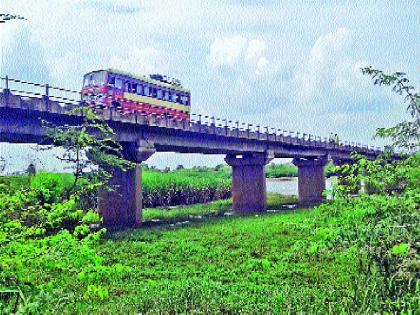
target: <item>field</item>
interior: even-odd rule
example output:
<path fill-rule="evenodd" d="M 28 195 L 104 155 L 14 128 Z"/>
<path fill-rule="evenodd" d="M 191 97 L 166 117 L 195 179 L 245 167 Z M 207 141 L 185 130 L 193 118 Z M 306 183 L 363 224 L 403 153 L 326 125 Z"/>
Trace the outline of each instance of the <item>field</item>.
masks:
<path fill-rule="evenodd" d="M 169 206 L 173 205 L 203 203 L 215 200 L 231 198 L 231 181 L 228 173 L 227 175 L 221 170 L 206 169 L 200 169 L 180 170 L 169 172 L 164 172 L 156 170 L 150 170 L 146 169 L 142 171 L 143 197 L 143 203 L 145 207 Z"/>
<path fill-rule="evenodd" d="M 120 231 L 107 231 L 96 228 L 100 218 L 92 211 L 83 212 L 75 199 L 63 199 L 63 193 L 72 180 L 72 175 L 39 174 L 30 180 L 26 177 L 4 178 L 0 179 L 0 314 L 16 313 L 31 314 L 60 313 L 103 314 L 126 313 L 305 313 L 339 314 L 346 313 L 400 313 L 413 314 L 419 307 L 418 251 L 416 239 L 419 234 L 418 189 L 414 184 L 418 178 L 418 171 L 410 180 L 410 189 L 403 196 L 363 195 L 359 197 L 342 197 L 313 209 L 285 209 L 282 205 L 296 202 L 296 197 L 268 194 L 269 212 L 245 216 L 231 215 L 232 204 L 230 199 L 195 205 L 144 209 L 144 217 L 147 221 L 143 228 Z M 185 173 L 192 171 L 178 170 Z"/>

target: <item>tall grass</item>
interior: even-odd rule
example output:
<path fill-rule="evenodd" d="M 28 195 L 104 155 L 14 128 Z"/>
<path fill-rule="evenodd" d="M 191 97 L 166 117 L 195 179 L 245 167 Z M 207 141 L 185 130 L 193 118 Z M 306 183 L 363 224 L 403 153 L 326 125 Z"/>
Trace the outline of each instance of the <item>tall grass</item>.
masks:
<path fill-rule="evenodd" d="M 180 171 L 164 173 L 155 171 L 143 171 L 142 177 L 143 185 L 143 203 L 144 207 L 152 207 L 178 205 L 184 204 L 185 205 L 197 203 L 206 203 L 214 200 L 231 198 L 231 180 L 218 176 L 216 171 L 208 171 L 200 173 L 185 170 Z"/>

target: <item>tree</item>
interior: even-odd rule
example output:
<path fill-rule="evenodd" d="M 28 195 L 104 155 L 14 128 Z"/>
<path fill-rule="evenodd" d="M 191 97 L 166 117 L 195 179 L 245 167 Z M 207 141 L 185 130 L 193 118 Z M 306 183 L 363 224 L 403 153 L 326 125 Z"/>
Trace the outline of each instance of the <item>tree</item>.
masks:
<path fill-rule="evenodd" d="M 182 165 L 177 165 L 176 168 L 176 170 L 180 170 L 184 169 L 184 166 Z"/>
<path fill-rule="evenodd" d="M 6 167 L 6 161 L 4 157 L 0 156 L 0 173 L 3 173 Z"/>
<path fill-rule="evenodd" d="M 61 126 L 56 126 L 44 121 L 44 133 L 47 141 L 53 144 L 46 148 L 49 149 L 57 145 L 64 148 L 64 154 L 56 157 L 73 168 L 74 180 L 73 184 L 67 192 L 67 198 L 74 194 L 79 197 L 86 195 L 91 196 L 92 192 L 105 187 L 112 175 L 113 169 L 126 169 L 135 166 L 123 158 L 121 145 L 114 139 L 115 133 L 91 108 L 81 107 L 69 111 L 69 114 L 77 114 L 82 113 L 82 123 L 79 125 L 71 126 L 67 125 Z"/>
<path fill-rule="evenodd" d="M 26 172 L 28 175 L 29 176 L 35 176 L 36 172 L 36 168 L 34 164 L 32 163 L 30 163 L 27 168 Z"/>
<path fill-rule="evenodd" d="M 410 85 L 405 73 L 401 72 L 396 72 L 392 74 L 387 74 L 370 66 L 370 67 L 361 68 L 363 74 L 368 75 L 373 79 L 375 85 L 384 85 L 391 86 L 392 90 L 404 97 L 405 102 L 408 102 L 407 110 L 411 116 L 412 120 L 400 122 L 395 126 L 388 128 L 377 128 L 376 137 L 385 138 L 390 138 L 393 142 L 392 148 L 400 148 L 409 152 L 418 152 L 420 147 L 420 94 L 414 92 L 414 87 Z"/>

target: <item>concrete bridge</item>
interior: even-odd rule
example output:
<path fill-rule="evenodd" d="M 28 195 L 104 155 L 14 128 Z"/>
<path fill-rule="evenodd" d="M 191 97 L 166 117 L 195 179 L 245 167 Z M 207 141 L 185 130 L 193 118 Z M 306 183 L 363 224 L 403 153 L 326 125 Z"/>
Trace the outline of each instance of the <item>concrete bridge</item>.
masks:
<path fill-rule="evenodd" d="M 285 132 L 272 128 L 241 124 L 234 122 L 198 115 L 190 122 L 175 120 L 171 118 L 152 115 L 147 116 L 140 113 L 128 116 L 111 110 L 104 110 L 103 116 L 116 133 L 116 140 L 121 143 L 125 157 L 136 164 L 135 168 L 125 172 L 117 171 L 113 174 L 112 183 L 119 186 L 114 192 L 102 192 L 99 197 L 99 210 L 103 216 L 104 226 L 130 226 L 142 223 L 142 192 L 140 163 L 145 161 L 156 152 L 200 153 L 205 154 L 224 154 L 226 163 L 233 168 L 233 207 L 235 212 L 240 213 L 266 211 L 266 190 L 265 165 L 275 158 L 293 158 L 293 162 L 298 168 L 298 181 L 299 201 L 300 205 L 312 205 L 322 201 L 322 193 L 325 187 L 324 167 L 330 159 L 336 164 L 351 163 L 351 152 L 360 153 L 373 160 L 381 153 L 380 149 L 346 142 L 332 143 L 327 139 L 304 134 Z M 52 93 L 52 91 L 77 94 L 79 92 L 16 80 L 7 79 L 6 87 L 0 94 L 0 142 L 23 143 L 41 143 L 43 136 L 42 120 L 46 120 L 56 125 L 75 125 L 80 123 L 84 117 L 66 114 L 69 109 L 80 105 L 80 96 L 71 98 Z M 10 81 L 43 89 L 45 93 L 39 93 L 29 89 L 9 88 Z"/>

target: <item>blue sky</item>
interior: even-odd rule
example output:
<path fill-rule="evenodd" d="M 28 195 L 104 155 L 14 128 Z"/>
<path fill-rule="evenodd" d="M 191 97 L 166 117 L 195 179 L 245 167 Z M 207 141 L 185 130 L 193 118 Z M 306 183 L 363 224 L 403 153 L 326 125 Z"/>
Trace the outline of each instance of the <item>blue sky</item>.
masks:
<path fill-rule="evenodd" d="M 337 132 L 341 139 L 372 144 L 384 144 L 371 139 L 376 127 L 391 126 L 406 116 L 402 99 L 385 88 L 374 87 L 371 81 L 361 74 L 360 66 L 373 65 L 388 72 L 405 71 L 415 86 L 419 86 L 420 61 L 417 57 L 420 46 L 420 6 L 417 1 L 208 1 L 189 0 L 181 1 L 117 0 L 62 0 L 58 1 L 28 0 L 1 0 L 0 11 L 23 15 L 28 21 L 15 21 L 0 25 L 0 42 L 2 50 L 1 74 L 32 81 L 43 82 L 80 90 L 82 75 L 92 69 L 114 67 L 140 74 L 156 72 L 166 73 L 179 79 L 192 92 L 192 111 L 236 120 L 325 136 Z M 161 166 L 217 164 L 223 161 L 223 156 L 212 157 L 172 154 L 156 154 L 147 162 Z M 37 155 L 23 147 L 18 148 L 2 144 L 0 149 L 3 155 L 19 155 L 24 160 Z"/>

